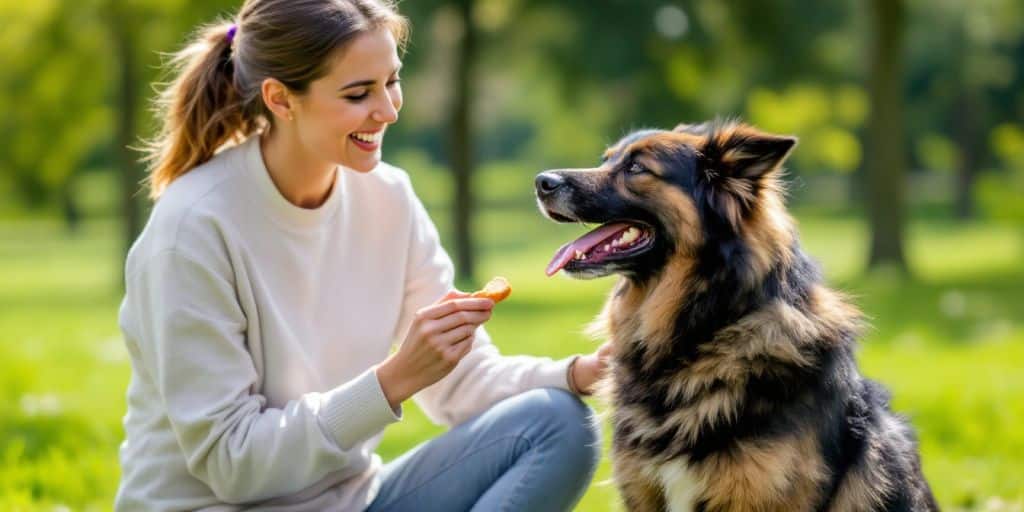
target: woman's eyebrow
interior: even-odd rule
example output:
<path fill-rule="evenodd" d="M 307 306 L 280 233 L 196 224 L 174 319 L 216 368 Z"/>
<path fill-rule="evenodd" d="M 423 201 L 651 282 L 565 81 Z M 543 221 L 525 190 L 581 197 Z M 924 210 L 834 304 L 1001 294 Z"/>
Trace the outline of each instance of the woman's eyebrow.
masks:
<path fill-rule="evenodd" d="M 364 86 L 369 86 L 374 84 L 376 80 L 361 80 L 352 82 L 338 89 L 340 91 L 351 88 L 355 87 Z M 402 67 L 400 63 L 392 72 L 391 75 L 398 73 Z"/>
<path fill-rule="evenodd" d="M 350 83 L 338 89 L 340 91 L 351 88 L 361 86 L 369 86 L 374 84 L 376 82 L 373 80 L 362 80 Z"/>

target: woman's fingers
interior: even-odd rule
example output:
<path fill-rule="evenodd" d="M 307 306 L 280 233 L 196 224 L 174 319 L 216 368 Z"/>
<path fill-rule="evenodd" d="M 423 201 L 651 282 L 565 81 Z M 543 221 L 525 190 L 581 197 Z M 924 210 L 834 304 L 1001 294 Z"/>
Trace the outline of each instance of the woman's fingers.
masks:
<path fill-rule="evenodd" d="M 465 324 L 474 324 L 479 325 L 484 323 L 490 319 L 491 315 L 491 311 L 457 311 L 446 316 L 436 320 L 431 320 L 427 327 L 427 332 L 438 334 L 443 333 Z"/>
<path fill-rule="evenodd" d="M 448 349 L 454 356 L 457 361 L 460 360 L 468 354 L 473 349 L 473 343 L 475 339 L 475 335 L 471 335 L 456 342 Z"/>
<path fill-rule="evenodd" d="M 469 335 L 456 340 L 446 349 L 445 354 L 457 361 L 461 360 L 472 348 L 475 337 L 475 333 L 476 329 L 472 329 Z M 452 333 L 456 333 L 458 331 L 453 329 Z"/>
<path fill-rule="evenodd" d="M 474 338 L 476 329 L 480 326 L 476 324 L 465 324 L 433 337 L 440 347 L 444 347 L 448 350 L 458 343 L 468 338 Z"/>
<path fill-rule="evenodd" d="M 458 298 L 438 303 L 421 309 L 416 314 L 423 320 L 427 320 L 438 319 L 457 311 L 489 311 L 494 308 L 494 303 L 491 299 L 473 298 Z"/>
<path fill-rule="evenodd" d="M 471 297 L 471 293 L 465 292 L 455 289 L 453 289 L 446 293 L 442 298 L 437 301 L 437 303 L 441 303 L 451 299 L 460 298 L 464 298 Z"/>

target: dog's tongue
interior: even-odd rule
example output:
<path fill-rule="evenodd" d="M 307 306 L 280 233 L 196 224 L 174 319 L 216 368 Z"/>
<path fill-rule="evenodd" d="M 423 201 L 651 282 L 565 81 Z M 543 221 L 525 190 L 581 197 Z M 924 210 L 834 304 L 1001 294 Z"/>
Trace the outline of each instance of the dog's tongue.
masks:
<path fill-rule="evenodd" d="M 550 277 L 560 270 L 573 259 L 577 251 L 585 253 L 602 241 L 621 231 L 628 229 L 631 226 L 627 223 L 611 223 L 599 227 L 591 231 L 579 238 L 562 246 L 557 252 L 547 267 L 546 271 L 546 275 Z"/>

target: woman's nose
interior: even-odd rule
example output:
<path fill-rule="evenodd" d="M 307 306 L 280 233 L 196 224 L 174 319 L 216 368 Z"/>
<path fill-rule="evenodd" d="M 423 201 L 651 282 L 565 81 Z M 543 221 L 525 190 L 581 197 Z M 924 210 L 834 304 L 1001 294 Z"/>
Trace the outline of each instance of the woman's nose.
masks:
<path fill-rule="evenodd" d="M 377 122 L 384 123 L 393 123 L 397 121 L 398 117 L 398 107 L 390 95 L 385 95 L 385 96 L 379 105 L 374 111 L 372 115 L 373 119 Z"/>

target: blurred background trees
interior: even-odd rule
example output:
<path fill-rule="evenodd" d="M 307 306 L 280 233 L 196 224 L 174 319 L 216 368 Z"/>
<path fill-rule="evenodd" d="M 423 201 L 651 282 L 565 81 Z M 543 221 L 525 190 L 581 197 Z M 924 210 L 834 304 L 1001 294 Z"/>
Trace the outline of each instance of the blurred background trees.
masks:
<path fill-rule="evenodd" d="M 450 171 L 454 252 L 462 277 L 473 276 L 474 171 L 481 164 L 503 163 L 516 168 L 524 181 L 541 168 L 590 165 L 604 145 L 633 127 L 670 127 L 678 122 L 737 116 L 767 129 L 796 134 L 802 139 L 790 165 L 794 180 L 793 201 L 863 212 L 871 221 L 873 242 L 865 263 L 906 265 L 901 249 L 906 211 L 928 211 L 961 219 L 982 218 L 1019 219 L 1024 120 L 1024 6 L 1013 0 L 931 0 L 814 2 L 801 0 L 654 1 L 418 0 L 400 6 L 415 26 L 405 68 L 407 108 L 388 141 L 385 157 L 399 165 L 440 167 Z M 85 203 L 122 217 L 125 248 L 143 226 L 147 205 L 140 187 L 143 171 L 131 146 L 156 128 L 148 108 L 163 53 L 180 49 L 195 24 L 234 13 L 238 2 L 174 0 L 85 0 L 78 2 L 4 2 L 0 10 L 1 104 L 0 193 L 10 209 L 58 209 L 73 230 Z M 101 205 L 82 196 L 78 182 L 85 175 L 103 175 L 119 184 L 117 203 Z"/>
<path fill-rule="evenodd" d="M 598 310 L 612 280 L 570 283 L 544 277 L 543 267 L 560 243 L 579 234 L 580 226 L 549 223 L 533 204 L 533 176 L 546 168 L 595 166 L 604 147 L 634 129 L 733 116 L 801 140 L 788 165 L 790 201 L 809 253 L 823 262 L 828 282 L 851 293 L 872 321 L 859 356 L 864 372 L 894 389 L 894 406 L 919 428 L 925 472 L 946 510 L 1022 511 L 1024 390 L 1024 209 L 1024 2 L 1011 0 L 409 0 L 399 6 L 414 26 L 403 72 L 405 105 L 384 146 L 384 159 L 407 170 L 453 256 L 465 290 L 496 274 L 508 276 L 517 290 L 487 327 L 503 352 L 561 356 L 593 350 L 595 344 L 577 333 Z M 130 148 L 157 129 L 149 107 L 165 54 L 182 48 L 198 24 L 232 16 L 242 0 L 0 0 L 0 342 L 0 510 L 108 510 L 119 474 L 116 462 L 129 361 L 116 323 L 125 251 L 145 222 L 149 207 L 138 153 Z M 429 422 L 410 405 L 407 419 L 387 431 L 381 454 L 393 458 L 433 434 Z M 593 485 L 578 510 L 618 511 L 613 487 Z M 594 482 L 607 479 L 611 470 L 603 463 Z"/>

